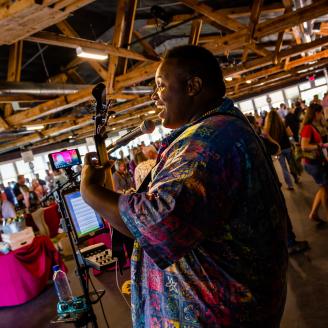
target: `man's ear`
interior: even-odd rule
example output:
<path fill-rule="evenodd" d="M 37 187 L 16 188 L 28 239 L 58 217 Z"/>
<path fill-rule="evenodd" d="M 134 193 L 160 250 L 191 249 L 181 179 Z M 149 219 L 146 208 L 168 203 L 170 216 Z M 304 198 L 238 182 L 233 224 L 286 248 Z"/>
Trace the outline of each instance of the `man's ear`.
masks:
<path fill-rule="evenodd" d="M 201 78 L 196 76 L 195 76 L 188 80 L 187 85 L 187 94 L 190 96 L 195 96 L 199 94 L 202 89 L 202 87 L 203 83 Z"/>

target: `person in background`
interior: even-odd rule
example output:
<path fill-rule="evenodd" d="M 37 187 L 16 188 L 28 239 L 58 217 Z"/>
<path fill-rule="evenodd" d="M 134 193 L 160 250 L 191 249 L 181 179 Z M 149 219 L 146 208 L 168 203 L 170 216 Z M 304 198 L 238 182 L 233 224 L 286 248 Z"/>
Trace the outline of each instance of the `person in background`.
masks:
<path fill-rule="evenodd" d="M 142 151 L 147 160 L 142 162 L 138 164 L 135 170 L 134 177 L 135 184 L 137 190 L 145 178 L 155 165 L 156 163 L 157 153 L 156 148 L 152 145 L 148 145 L 150 146 L 143 146 Z"/>
<path fill-rule="evenodd" d="M 281 118 L 283 120 L 284 120 L 288 112 L 288 110 L 286 104 L 282 103 L 281 102 L 280 107 L 277 111 L 277 112 Z"/>
<path fill-rule="evenodd" d="M 28 207 L 28 199 L 29 189 L 25 183 L 25 179 L 24 175 L 18 175 L 17 180 L 17 182 L 14 187 L 13 190 L 15 197 L 16 197 L 18 209 L 24 209 Z"/>
<path fill-rule="evenodd" d="M 301 241 L 297 240 L 293 228 L 289 213 L 288 212 L 287 221 L 287 229 L 288 251 L 289 255 L 291 255 L 304 252 L 310 249 L 309 243 L 305 240 Z M 274 156 L 278 156 L 281 152 L 279 144 L 275 141 L 268 135 L 261 135 L 261 131 L 256 131 L 257 126 L 255 117 L 251 115 L 247 115 L 246 117 L 251 124 L 255 130 L 260 136 L 264 144 L 266 150 L 271 159 L 273 155 Z"/>
<path fill-rule="evenodd" d="M 47 169 L 48 170 L 45 170 L 46 175 L 45 179 L 47 183 L 49 190 L 51 190 L 55 187 L 55 183 L 54 174 L 52 173 Z"/>
<path fill-rule="evenodd" d="M 296 102 L 294 107 L 293 105 L 288 112 L 288 113 L 285 118 L 285 125 L 287 130 L 289 128 L 292 132 L 292 136 L 295 141 L 295 142 L 299 142 L 300 122 L 301 124 L 300 116 L 302 111 L 300 107 L 300 102 Z"/>
<path fill-rule="evenodd" d="M 0 218 L 2 217 L 6 219 L 7 218 L 14 218 L 16 217 L 16 213 L 14 205 L 9 201 L 7 200 L 6 195 L 3 191 L 0 196 Z"/>
<path fill-rule="evenodd" d="M 38 179 L 33 179 L 32 182 L 32 186 L 31 190 L 34 191 L 38 198 L 40 200 L 45 196 L 46 192 L 42 185 L 39 183 Z"/>
<path fill-rule="evenodd" d="M 320 218 L 318 212 L 321 205 L 323 206 L 326 212 L 326 220 L 328 217 L 328 177 L 327 166 L 322 166 L 322 158 L 320 152 L 322 148 L 326 149 L 328 145 L 323 143 L 319 131 L 315 128 L 314 123 L 322 121 L 323 109 L 321 105 L 312 103 L 308 109 L 304 119 L 301 131 L 301 147 L 303 151 L 303 158 L 302 160 L 305 171 L 312 176 L 315 182 L 320 186 L 314 198 L 310 214 L 309 215 L 309 219 L 320 224 L 323 222 Z"/>
<path fill-rule="evenodd" d="M 119 193 L 125 193 L 129 191 L 134 188 L 134 185 L 131 177 L 127 170 L 125 162 L 123 160 L 119 160 L 115 162 L 115 168 L 116 170 L 113 175 L 113 190 Z"/>
<path fill-rule="evenodd" d="M 54 182 L 55 186 L 61 185 L 67 182 L 67 178 L 64 172 L 60 169 L 61 170 L 53 170 L 54 178 Z"/>
<path fill-rule="evenodd" d="M 38 181 L 41 186 L 46 186 L 46 181 L 40 178 L 38 173 L 36 173 L 35 176 L 36 180 Z M 32 182 L 33 184 L 33 181 Z"/>
<path fill-rule="evenodd" d="M 328 120 L 328 93 L 327 91 L 324 95 L 324 97 L 322 101 L 322 104 L 324 112 L 324 117 L 327 122 Z"/>
<path fill-rule="evenodd" d="M 320 100 L 318 95 L 314 95 L 312 101 L 311 100 L 310 105 L 313 104 L 320 104 L 321 106 L 321 100 Z"/>
<path fill-rule="evenodd" d="M 113 227 L 136 241 L 131 261 L 131 298 L 133 327 L 273 327 L 279 327 L 286 298 L 287 242 L 286 224 L 287 212 L 276 174 L 259 139 L 242 113 L 225 94 L 224 78 L 218 62 L 211 52 L 202 47 L 188 45 L 170 49 L 156 71 L 156 88 L 152 96 L 164 126 L 174 130 L 162 142 L 158 157 L 158 164 L 153 168 L 150 182 L 143 190 L 123 195 L 103 187 L 107 168 L 98 166 L 92 160 L 93 154 L 86 154 L 81 181 L 81 193 L 84 200 L 107 220 Z"/>
<path fill-rule="evenodd" d="M 288 190 L 294 190 L 292 180 L 287 166 L 287 162 L 290 162 L 292 154 L 291 151 L 291 144 L 289 138 L 292 134 L 291 130 L 286 128 L 284 122 L 275 110 L 271 110 L 266 118 L 265 125 L 263 131 L 264 135 L 269 135 L 272 139 L 278 143 L 281 149 L 281 152 L 279 157 L 279 161 L 281 168 L 283 172 L 284 179 Z M 291 171 L 296 184 L 299 183 L 299 179 L 297 173 Z"/>
<path fill-rule="evenodd" d="M 0 190 L 1 188 L 6 196 L 6 199 L 11 202 L 14 207 L 16 203 L 17 202 L 12 188 L 10 183 L 9 182 L 7 187 L 6 187 L 2 184 L 1 183 Z"/>

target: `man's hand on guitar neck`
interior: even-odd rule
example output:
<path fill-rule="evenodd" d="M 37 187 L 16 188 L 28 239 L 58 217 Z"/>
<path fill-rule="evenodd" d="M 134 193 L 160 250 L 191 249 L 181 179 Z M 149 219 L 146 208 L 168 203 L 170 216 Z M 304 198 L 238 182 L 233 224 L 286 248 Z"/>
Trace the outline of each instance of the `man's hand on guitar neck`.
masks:
<path fill-rule="evenodd" d="M 98 161 L 94 153 L 89 153 L 85 155 L 84 164 L 81 175 L 81 183 L 80 188 L 81 194 L 86 203 L 87 203 L 113 226 L 116 230 L 129 237 L 134 238 L 123 221 L 119 213 L 118 202 L 120 194 L 108 189 L 103 186 L 106 178 L 106 172 L 113 164 L 113 160 L 104 166 L 97 166 Z"/>

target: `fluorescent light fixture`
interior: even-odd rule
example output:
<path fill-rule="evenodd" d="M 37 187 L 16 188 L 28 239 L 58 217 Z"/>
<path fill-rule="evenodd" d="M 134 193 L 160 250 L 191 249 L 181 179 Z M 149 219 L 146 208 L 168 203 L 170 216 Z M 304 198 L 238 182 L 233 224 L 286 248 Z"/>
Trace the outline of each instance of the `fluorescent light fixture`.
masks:
<path fill-rule="evenodd" d="M 253 82 L 251 80 L 247 80 L 246 83 L 249 84 Z"/>
<path fill-rule="evenodd" d="M 229 76 L 230 77 L 226 77 L 225 80 L 230 82 L 231 80 L 232 82 L 233 78 Z"/>
<path fill-rule="evenodd" d="M 157 112 L 155 110 L 152 110 L 148 111 L 148 114 L 155 114 Z"/>
<path fill-rule="evenodd" d="M 96 49 L 83 48 L 79 47 L 75 49 L 78 57 L 86 58 L 91 59 L 100 60 L 104 60 L 108 58 L 108 55 L 103 52 Z"/>
<path fill-rule="evenodd" d="M 26 130 L 28 131 L 41 130 L 44 128 L 44 125 L 29 125 L 31 126 L 26 126 Z"/>

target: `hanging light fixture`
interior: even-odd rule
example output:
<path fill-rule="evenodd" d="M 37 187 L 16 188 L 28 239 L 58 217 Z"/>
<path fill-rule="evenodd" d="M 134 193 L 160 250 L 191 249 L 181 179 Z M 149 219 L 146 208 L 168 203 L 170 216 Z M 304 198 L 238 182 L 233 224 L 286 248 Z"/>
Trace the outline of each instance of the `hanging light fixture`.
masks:
<path fill-rule="evenodd" d="M 100 60 L 104 60 L 108 58 L 108 54 L 105 53 L 96 49 L 84 48 L 79 47 L 75 49 L 78 57 L 86 58 L 91 59 Z"/>

